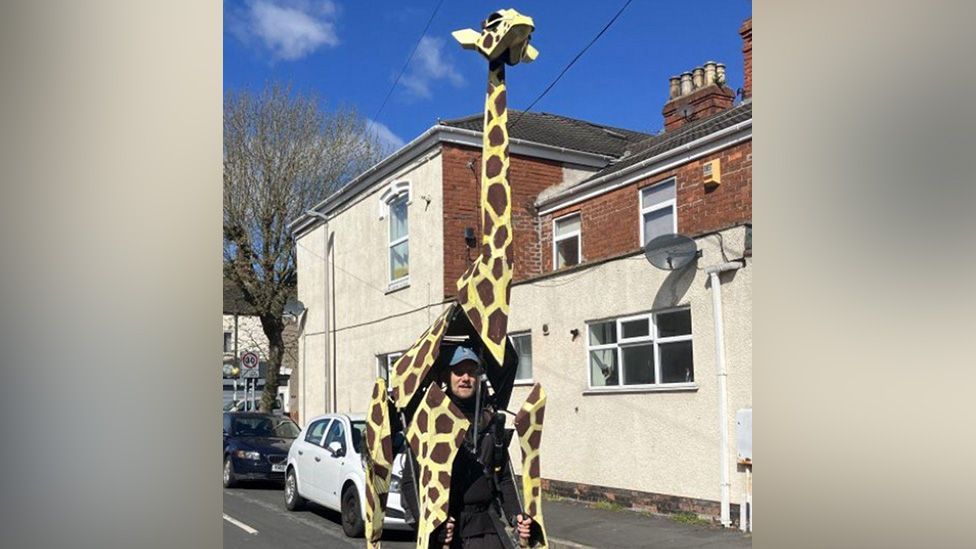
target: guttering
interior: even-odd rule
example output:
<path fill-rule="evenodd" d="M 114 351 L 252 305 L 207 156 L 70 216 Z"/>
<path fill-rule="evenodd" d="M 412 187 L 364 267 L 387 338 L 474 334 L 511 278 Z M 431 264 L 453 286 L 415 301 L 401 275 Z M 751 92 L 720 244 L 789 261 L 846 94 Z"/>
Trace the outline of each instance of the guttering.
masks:
<path fill-rule="evenodd" d="M 599 177 L 581 185 L 566 194 L 538 203 L 539 215 L 545 215 L 595 196 L 626 185 L 636 179 L 646 177 L 672 168 L 711 153 L 717 150 L 751 139 L 751 130 L 746 134 L 719 144 L 715 146 L 685 155 L 667 164 L 657 167 L 649 173 L 642 173 L 634 178 L 627 178 L 627 176 L 653 165 L 661 163 L 674 157 L 702 147 L 714 142 L 751 128 L 752 118 L 710 134 L 681 146 L 674 148 L 634 164 L 614 173 Z"/>
<path fill-rule="evenodd" d="M 378 180 L 388 176 L 439 143 L 450 143 L 478 147 L 482 146 L 483 132 L 438 124 L 433 126 L 409 143 L 358 176 L 342 188 L 314 206 L 311 210 L 328 213 L 373 186 Z M 522 139 L 510 138 L 510 153 L 531 156 L 599 169 L 606 167 L 613 158 L 612 156 L 555 146 Z M 305 231 L 318 225 L 313 217 L 303 214 L 285 226 L 293 238 Z"/>

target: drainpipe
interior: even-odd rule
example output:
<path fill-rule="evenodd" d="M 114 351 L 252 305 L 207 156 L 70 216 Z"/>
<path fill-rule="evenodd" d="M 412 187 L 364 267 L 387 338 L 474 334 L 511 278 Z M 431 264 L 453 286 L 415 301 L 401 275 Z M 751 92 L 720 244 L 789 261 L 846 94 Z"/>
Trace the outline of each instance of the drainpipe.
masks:
<path fill-rule="evenodd" d="M 720 440 L 720 460 L 721 522 L 723 526 L 727 527 L 731 526 L 730 507 L 730 485 L 728 439 L 727 373 L 725 359 L 724 330 L 721 290 L 720 273 L 739 269 L 743 265 L 738 262 L 728 262 L 706 268 L 705 271 L 709 277 L 712 292 L 718 389 L 719 399 L 718 403 Z"/>
<path fill-rule="evenodd" d="M 330 379 L 329 358 L 328 348 L 331 347 L 328 336 L 329 332 L 329 310 L 326 305 L 329 294 L 328 236 L 328 217 L 323 213 L 313 210 L 307 210 L 304 214 L 321 219 L 323 223 L 323 319 L 323 336 L 325 339 L 325 345 L 323 346 L 324 358 L 324 369 L 323 374 L 327 384 L 324 398 L 326 401 L 326 411 L 335 412 L 334 407 L 328 406 L 330 394 L 329 390 L 334 383 L 334 379 Z"/>

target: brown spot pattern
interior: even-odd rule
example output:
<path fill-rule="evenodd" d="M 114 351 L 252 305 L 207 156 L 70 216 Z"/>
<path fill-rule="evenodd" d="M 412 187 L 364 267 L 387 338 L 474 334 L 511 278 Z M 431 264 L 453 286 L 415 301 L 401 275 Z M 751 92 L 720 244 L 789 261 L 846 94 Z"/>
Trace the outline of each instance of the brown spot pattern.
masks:
<path fill-rule="evenodd" d="M 506 243 L 508 236 L 508 230 L 504 225 L 497 228 L 495 233 L 493 245 L 497 248 L 502 248 Z"/>
<path fill-rule="evenodd" d="M 496 125 L 496 126 L 492 128 L 488 136 L 490 146 L 496 147 L 503 144 L 504 136 L 504 132 L 500 126 Z"/>
<path fill-rule="evenodd" d="M 496 178 L 501 172 L 503 164 L 501 159 L 497 156 L 492 156 L 486 161 L 485 168 L 485 176 L 491 179 Z"/>
<path fill-rule="evenodd" d="M 486 279 L 482 279 L 476 286 L 479 297 L 483 303 L 490 303 L 493 299 L 493 293 L 494 287 L 490 280 Z"/>
<path fill-rule="evenodd" d="M 502 215 L 508 203 L 508 196 L 506 192 L 506 186 L 501 183 L 494 183 L 488 188 L 487 197 L 488 204 L 492 210 L 498 216 Z"/>

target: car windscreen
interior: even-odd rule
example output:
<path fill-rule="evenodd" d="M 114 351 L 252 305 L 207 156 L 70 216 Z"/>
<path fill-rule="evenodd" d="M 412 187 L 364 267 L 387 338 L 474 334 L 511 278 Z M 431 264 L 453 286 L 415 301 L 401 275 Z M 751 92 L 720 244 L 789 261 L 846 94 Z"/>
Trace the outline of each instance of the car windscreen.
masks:
<path fill-rule="evenodd" d="M 352 428 L 351 435 L 355 452 L 361 454 L 363 451 L 363 441 L 364 439 L 366 426 L 364 421 L 352 421 L 351 424 Z"/>
<path fill-rule="evenodd" d="M 292 421 L 286 418 L 276 418 L 256 416 L 235 417 L 232 436 L 241 437 L 269 437 L 296 438 L 300 431 L 299 427 Z"/>

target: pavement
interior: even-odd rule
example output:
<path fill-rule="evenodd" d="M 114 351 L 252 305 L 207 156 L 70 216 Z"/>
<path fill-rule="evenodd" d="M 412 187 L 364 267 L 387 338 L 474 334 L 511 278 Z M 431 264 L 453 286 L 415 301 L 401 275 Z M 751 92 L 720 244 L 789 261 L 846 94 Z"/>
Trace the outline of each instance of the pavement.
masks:
<path fill-rule="evenodd" d="M 607 549 L 630 548 L 681 549 L 705 548 L 712 549 L 752 548 L 752 536 L 736 530 L 707 525 L 681 523 L 667 517 L 647 515 L 626 510 L 599 509 L 567 500 L 547 501 L 543 505 L 551 549 Z M 285 509 L 282 488 L 276 483 L 253 483 L 223 491 L 224 543 L 225 548 L 278 549 L 365 548 L 364 540 L 346 538 L 342 531 L 339 514 L 314 504 L 299 512 L 290 512 Z M 386 532 L 381 545 L 386 549 L 406 549 L 416 547 L 414 536 L 405 532 Z"/>

